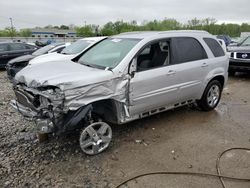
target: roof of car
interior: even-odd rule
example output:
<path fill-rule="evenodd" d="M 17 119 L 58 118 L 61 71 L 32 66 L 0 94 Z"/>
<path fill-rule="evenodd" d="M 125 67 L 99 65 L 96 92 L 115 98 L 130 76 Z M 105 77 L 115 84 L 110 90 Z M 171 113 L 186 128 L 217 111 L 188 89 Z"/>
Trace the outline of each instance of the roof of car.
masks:
<path fill-rule="evenodd" d="M 49 45 L 57 47 L 58 46 L 65 45 L 65 43 L 61 43 L 63 42 L 59 43 L 52 43 Z"/>
<path fill-rule="evenodd" d="M 78 40 L 88 40 L 97 41 L 107 38 L 106 36 L 103 36 L 99 37 L 86 37 Z"/>
<path fill-rule="evenodd" d="M 21 44 L 23 44 L 35 46 L 35 45 L 30 44 L 23 42 L 19 42 L 5 41 L 0 41 L 0 44 L 18 44 L 16 43 Z"/>
<path fill-rule="evenodd" d="M 19 43 L 25 43 L 23 42 L 19 42 L 5 41 L 0 41 L 0 44 L 6 44 Z"/>
<path fill-rule="evenodd" d="M 169 31 L 141 31 L 129 32 L 123 33 L 113 36 L 115 38 L 129 38 L 142 39 L 150 37 L 159 35 L 159 36 L 164 34 L 167 35 L 172 35 L 176 33 L 180 34 L 195 35 L 210 35 L 207 31 L 197 30 L 173 30 Z"/>

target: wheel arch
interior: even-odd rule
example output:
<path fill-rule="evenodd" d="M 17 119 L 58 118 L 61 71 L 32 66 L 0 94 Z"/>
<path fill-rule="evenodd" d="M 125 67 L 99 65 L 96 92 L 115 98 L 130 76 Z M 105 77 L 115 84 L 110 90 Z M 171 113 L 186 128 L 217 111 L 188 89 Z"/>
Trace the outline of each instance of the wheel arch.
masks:
<path fill-rule="evenodd" d="M 118 124 L 119 123 L 121 118 L 124 117 L 124 112 L 123 105 L 124 105 L 123 103 L 113 99 L 105 99 L 103 100 L 96 101 L 92 103 L 91 103 L 93 107 L 92 112 L 102 118 L 104 121 L 109 122 L 114 124 Z"/>
<path fill-rule="evenodd" d="M 215 80 L 219 81 L 223 89 L 225 82 L 225 77 L 222 75 L 218 75 L 214 77 L 207 83 L 207 85 L 211 82 Z"/>

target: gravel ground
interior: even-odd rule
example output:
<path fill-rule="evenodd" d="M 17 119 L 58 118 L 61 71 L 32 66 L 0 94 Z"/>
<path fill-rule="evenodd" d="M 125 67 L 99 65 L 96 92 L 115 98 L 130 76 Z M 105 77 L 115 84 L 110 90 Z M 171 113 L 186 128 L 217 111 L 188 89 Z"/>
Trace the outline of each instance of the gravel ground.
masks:
<path fill-rule="evenodd" d="M 107 151 L 96 156 L 87 156 L 82 153 L 78 145 L 78 132 L 72 133 L 58 137 L 50 137 L 48 142 L 38 143 L 34 129 L 34 124 L 25 120 L 9 106 L 9 101 L 14 98 L 11 86 L 6 77 L 6 72 L 2 70 L 0 74 L 0 84 L 1 88 L 0 95 L 0 187 L 107 187 L 113 187 L 128 178 L 141 173 L 166 170 L 177 171 L 209 172 L 216 173 L 215 162 L 219 153 L 229 147 L 250 147 L 250 124 L 249 120 L 250 104 L 250 75 L 238 75 L 230 79 L 228 85 L 224 91 L 221 103 L 215 111 L 205 113 L 200 111 L 184 107 L 125 125 L 113 127 L 114 135 L 113 142 Z M 221 187 L 217 178 L 173 176 L 153 176 L 155 177 L 142 178 L 128 184 L 129 187 L 198 187 Z M 221 166 L 222 172 L 227 175 L 236 175 L 247 178 L 250 173 L 250 153 L 233 151 L 223 157 Z M 226 181 L 228 187 L 250 188 L 248 183 Z"/>

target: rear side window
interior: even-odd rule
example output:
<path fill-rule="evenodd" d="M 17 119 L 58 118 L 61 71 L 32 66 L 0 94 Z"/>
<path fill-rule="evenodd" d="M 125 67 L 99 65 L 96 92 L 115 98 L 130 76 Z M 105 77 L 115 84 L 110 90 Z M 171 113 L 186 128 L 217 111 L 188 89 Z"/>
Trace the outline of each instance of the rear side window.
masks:
<path fill-rule="evenodd" d="M 207 57 L 207 55 L 203 47 L 198 40 L 195 39 L 190 37 L 175 37 L 177 38 L 172 38 L 172 60 L 173 64 L 177 64 L 187 62 L 200 60 L 208 58 Z"/>
<path fill-rule="evenodd" d="M 3 52 L 8 51 L 8 45 L 6 44 L 0 44 L 0 53 Z"/>
<path fill-rule="evenodd" d="M 25 45 L 20 43 L 11 43 L 10 45 L 10 49 L 13 51 L 17 50 L 21 50 L 25 49 Z"/>
<path fill-rule="evenodd" d="M 221 46 L 215 39 L 209 38 L 203 38 L 205 42 L 208 46 L 212 52 L 215 57 L 220 57 L 225 55 L 224 51 Z"/>
<path fill-rule="evenodd" d="M 35 49 L 37 47 L 30 45 L 26 44 L 25 47 L 27 49 Z"/>

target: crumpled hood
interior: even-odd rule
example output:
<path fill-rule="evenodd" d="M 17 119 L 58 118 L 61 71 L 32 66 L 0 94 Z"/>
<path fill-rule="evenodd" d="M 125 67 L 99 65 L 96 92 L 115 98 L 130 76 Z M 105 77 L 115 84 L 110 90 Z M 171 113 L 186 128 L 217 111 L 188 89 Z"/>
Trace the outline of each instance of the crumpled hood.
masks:
<path fill-rule="evenodd" d="M 24 56 L 20 56 L 9 61 L 8 64 L 11 65 L 15 64 L 15 63 L 28 61 L 34 58 L 36 56 L 32 55 L 22 55 Z"/>
<path fill-rule="evenodd" d="M 250 53 L 250 46 L 232 46 L 230 47 L 229 45 L 228 50 L 230 52 L 239 52 L 246 53 Z"/>
<path fill-rule="evenodd" d="M 29 65 L 20 71 L 15 77 L 15 82 L 19 83 L 23 83 L 30 87 L 34 88 L 42 86 L 58 86 L 61 90 L 65 90 L 80 87 L 91 84 L 96 83 L 103 82 L 109 80 L 113 78 L 113 74 L 111 71 L 88 67 L 84 65 L 70 61 L 53 61 L 55 62 L 50 62 L 38 64 Z"/>
<path fill-rule="evenodd" d="M 53 61 L 61 61 L 70 60 L 77 56 L 77 54 L 69 54 L 71 55 L 56 53 L 58 52 L 54 52 L 54 53 L 45 54 L 37 57 L 33 59 L 29 62 L 29 64 L 33 64 L 42 63 Z"/>

